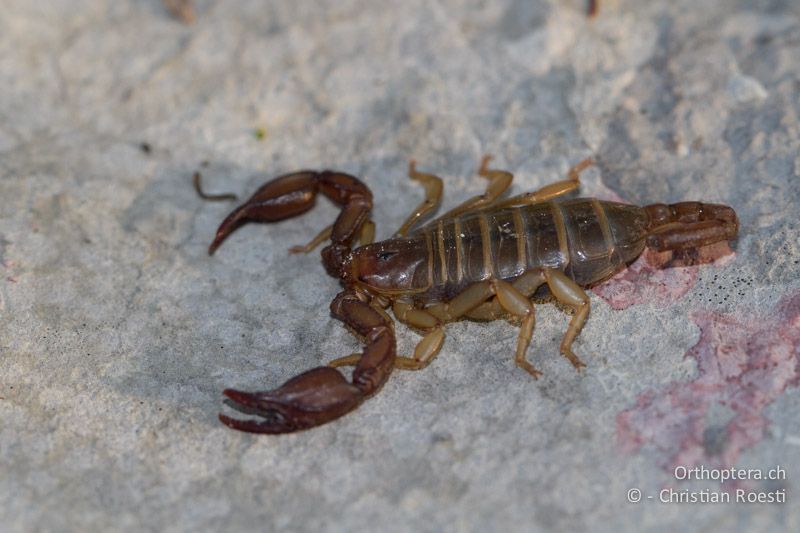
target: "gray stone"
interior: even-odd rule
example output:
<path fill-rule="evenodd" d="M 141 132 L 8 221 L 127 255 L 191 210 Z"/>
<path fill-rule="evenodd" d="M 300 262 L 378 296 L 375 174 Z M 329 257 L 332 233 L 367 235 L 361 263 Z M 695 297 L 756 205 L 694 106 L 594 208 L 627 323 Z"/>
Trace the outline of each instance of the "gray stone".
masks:
<path fill-rule="evenodd" d="M 586 20 L 584 2 L 510 0 L 413 2 L 326 1 L 194 2 L 194 24 L 181 24 L 157 0 L 36 2 L 5 0 L 0 19 L 0 521 L 5 531 L 214 530 L 442 531 L 529 530 L 800 530 L 796 483 L 800 478 L 800 405 L 797 330 L 800 182 L 800 4 L 795 0 L 603 1 L 597 18 Z M 589 366 L 579 375 L 557 352 L 567 319 L 554 305 L 537 306 L 537 328 L 529 356 L 545 374 L 537 383 L 512 363 L 517 329 L 506 322 L 453 324 L 441 354 L 424 372 L 395 372 L 381 392 L 342 420 L 302 433 L 272 438 L 233 432 L 217 422 L 224 387 L 265 390 L 306 369 L 359 349 L 359 344 L 327 311 L 339 282 L 326 276 L 317 256 L 287 256 L 286 247 L 306 241 L 336 215 L 329 202 L 293 222 L 242 227 L 210 258 L 205 250 L 231 203 L 204 203 L 192 189 L 191 175 L 201 169 L 207 190 L 247 194 L 271 176 L 301 168 L 334 168 L 360 175 L 374 192 L 378 237 L 388 237 L 423 196 L 420 187 L 405 177 L 409 158 L 444 178 L 446 207 L 483 190 L 475 171 L 484 152 L 515 174 L 514 192 L 531 190 L 561 178 L 572 164 L 592 155 L 599 164 L 583 173 L 582 194 L 644 203 L 695 200 L 732 204 L 740 216 L 741 234 L 732 257 L 707 265 L 652 274 L 647 295 L 617 311 L 595 292 L 590 319 L 574 347 Z M 659 504 L 659 490 L 788 490 L 787 504 Z M 725 484 L 675 480 L 674 465 L 786 469 L 786 480 Z M 412 350 L 418 335 L 398 326 L 400 353 Z M 644 491 L 642 503 L 626 501 L 631 488 Z"/>

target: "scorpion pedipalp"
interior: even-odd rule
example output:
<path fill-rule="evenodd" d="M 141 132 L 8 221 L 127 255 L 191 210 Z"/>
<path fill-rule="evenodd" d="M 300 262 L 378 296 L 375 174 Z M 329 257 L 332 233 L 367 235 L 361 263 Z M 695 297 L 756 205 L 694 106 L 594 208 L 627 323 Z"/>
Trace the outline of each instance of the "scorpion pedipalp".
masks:
<path fill-rule="evenodd" d="M 227 388 L 223 393 L 228 399 L 231 407 L 245 413 L 257 416 L 263 420 L 239 420 L 220 414 L 219 420 L 230 428 L 248 432 L 274 434 L 292 432 L 318 426 L 340 417 L 356 408 L 364 400 L 379 390 L 393 369 L 396 356 L 395 340 L 393 328 L 384 315 L 349 291 L 344 291 L 331 304 L 332 315 L 343 322 L 359 335 L 366 339 L 366 345 L 352 375 L 352 383 L 348 382 L 345 376 L 330 366 L 314 368 L 292 378 L 276 389 L 270 391 L 250 393 Z"/>
<path fill-rule="evenodd" d="M 324 171 L 320 172 L 305 170 L 281 176 L 270 181 L 263 185 L 243 204 L 230 213 L 219 226 L 215 237 L 208 250 L 212 255 L 225 239 L 240 226 L 248 222 L 276 222 L 300 215 L 311 209 L 315 204 L 317 193 L 322 193 L 342 208 L 340 213 L 330 230 L 331 245 L 323 252 L 325 267 L 333 276 L 340 275 L 341 263 L 367 221 L 372 205 L 372 195 L 367 186 L 353 176 L 342 172 Z"/>
<path fill-rule="evenodd" d="M 230 401 L 231 407 L 246 413 L 256 415 L 264 419 L 259 421 L 234 419 L 220 413 L 219 420 L 229 427 L 249 432 L 274 434 L 291 432 L 316 426 L 337 418 L 350 411 L 360 404 L 364 396 L 359 389 L 349 383 L 341 373 L 330 367 L 317 367 L 292 378 L 280 387 L 271 391 L 251 393 L 227 388 L 223 393 Z"/>

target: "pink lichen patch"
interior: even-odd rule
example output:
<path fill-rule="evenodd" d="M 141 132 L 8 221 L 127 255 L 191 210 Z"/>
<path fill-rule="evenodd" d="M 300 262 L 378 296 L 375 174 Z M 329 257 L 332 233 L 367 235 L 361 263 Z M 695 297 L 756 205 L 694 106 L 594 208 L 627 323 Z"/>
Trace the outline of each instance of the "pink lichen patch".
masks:
<path fill-rule="evenodd" d="M 592 288 L 592 292 L 605 300 L 613 309 L 620 310 L 634 305 L 647 302 L 662 306 L 666 306 L 684 296 L 696 283 L 699 265 L 712 263 L 716 266 L 723 266 L 733 259 L 734 254 L 727 242 L 721 242 L 695 249 L 661 252 L 646 249 L 640 258 L 624 270 L 606 282 Z"/>
<path fill-rule="evenodd" d="M 693 466 L 701 464 L 726 468 L 734 465 L 741 451 L 762 441 L 768 421 L 762 412 L 789 387 L 800 384 L 800 292 L 780 302 L 767 316 L 737 316 L 706 311 L 695 313 L 692 318 L 701 330 L 700 340 L 684 355 L 697 360 L 697 377 L 688 382 L 672 382 L 662 389 L 645 392 L 638 397 L 635 405 L 617 415 L 617 437 L 620 448 L 627 453 L 637 452 L 643 445 L 653 446 L 662 457 L 661 466 L 671 471 L 676 466 Z M 733 416 L 723 427 L 716 427 L 708 419 L 709 411 L 715 407 L 727 408 Z"/>

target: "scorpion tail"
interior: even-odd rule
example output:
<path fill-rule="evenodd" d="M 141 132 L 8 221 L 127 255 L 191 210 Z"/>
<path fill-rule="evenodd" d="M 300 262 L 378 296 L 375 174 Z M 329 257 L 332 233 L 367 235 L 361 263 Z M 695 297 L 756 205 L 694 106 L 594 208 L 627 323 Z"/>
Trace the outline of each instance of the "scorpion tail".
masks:
<path fill-rule="evenodd" d="M 366 220 L 372 205 L 372 195 L 368 188 L 359 180 L 353 176 L 343 173 L 328 171 L 319 172 L 306 170 L 284 175 L 274 179 L 261 186 L 249 199 L 226 217 L 219 227 L 214 240 L 209 247 L 209 254 L 213 254 L 225 239 L 240 226 L 248 222 L 276 222 L 300 215 L 311 209 L 315 204 L 317 193 L 321 192 L 342 207 L 342 211 L 332 228 L 331 239 L 335 245 L 349 246 Z"/>
<path fill-rule="evenodd" d="M 345 291 L 337 296 L 330 307 L 334 317 L 342 321 L 359 335 L 366 339 L 366 345 L 352 376 L 352 383 L 348 382 L 343 374 L 331 367 L 318 367 L 298 375 L 273 391 L 250 393 L 229 389 L 223 392 L 228 397 L 230 406 L 242 412 L 258 416 L 262 420 L 239 420 L 220 414 L 220 421 L 231 428 L 247 432 L 273 434 L 293 432 L 317 426 L 336 419 L 358 407 L 362 401 L 378 391 L 388 378 L 393 368 L 396 355 L 395 337 L 391 321 L 381 312 L 359 299 L 354 293 Z"/>
<path fill-rule="evenodd" d="M 675 250 L 699 247 L 736 238 L 738 231 L 738 219 L 734 210 L 729 206 L 696 202 L 682 202 L 674 204 L 654 204 L 644 207 L 650 219 L 648 230 L 649 232 L 646 243 L 648 247 L 657 251 Z"/>

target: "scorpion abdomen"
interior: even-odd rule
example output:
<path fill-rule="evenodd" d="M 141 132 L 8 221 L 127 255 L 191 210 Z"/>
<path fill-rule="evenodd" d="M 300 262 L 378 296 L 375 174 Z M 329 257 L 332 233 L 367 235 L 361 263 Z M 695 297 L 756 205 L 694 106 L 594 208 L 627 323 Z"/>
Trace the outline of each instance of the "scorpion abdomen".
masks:
<path fill-rule="evenodd" d="M 438 220 L 419 229 L 414 234 L 425 237 L 429 251 L 429 289 L 417 298 L 423 301 L 448 300 L 472 283 L 489 279 L 511 280 L 529 271 L 539 269 L 555 269 L 563 271 L 580 285 L 590 285 L 608 278 L 638 256 L 644 250 L 648 218 L 645 211 L 637 206 L 591 199 L 578 199 L 563 202 L 551 201 L 499 209 L 477 210 L 453 217 Z"/>

